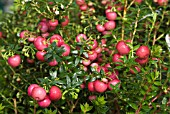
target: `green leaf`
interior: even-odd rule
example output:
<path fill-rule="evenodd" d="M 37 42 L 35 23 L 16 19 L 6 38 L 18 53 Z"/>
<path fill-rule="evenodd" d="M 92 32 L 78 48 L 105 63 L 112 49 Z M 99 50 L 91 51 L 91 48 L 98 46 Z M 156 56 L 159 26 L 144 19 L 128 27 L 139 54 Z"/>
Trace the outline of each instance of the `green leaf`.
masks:
<path fill-rule="evenodd" d="M 71 80 L 69 76 L 67 74 L 66 78 L 67 86 L 69 89 L 71 86 Z"/>
<path fill-rule="evenodd" d="M 79 64 L 80 60 L 79 56 L 78 58 L 76 58 L 75 62 L 75 66 L 77 66 Z"/>
<path fill-rule="evenodd" d="M 84 112 L 85 112 L 85 109 L 83 105 L 81 103 L 80 105 L 81 111 Z"/>
<path fill-rule="evenodd" d="M 129 106 L 136 110 L 138 109 L 138 106 L 134 103 L 129 103 Z"/>
<path fill-rule="evenodd" d="M 54 78 L 58 77 L 57 76 L 57 70 L 54 71 L 50 70 L 49 72 L 50 76 L 52 76 Z"/>
<path fill-rule="evenodd" d="M 157 81 L 155 81 L 154 84 L 158 86 L 161 86 L 162 85 L 161 82 Z"/>
<path fill-rule="evenodd" d="M 162 101 L 162 104 L 165 105 L 166 105 L 168 100 L 167 99 L 165 96 Z"/>
<path fill-rule="evenodd" d="M 93 106 L 91 106 L 86 102 L 84 105 L 80 104 L 81 111 L 84 113 L 88 112 L 88 111 L 92 110 Z"/>
<path fill-rule="evenodd" d="M 78 54 L 78 50 L 75 50 L 70 53 L 74 54 Z"/>
<path fill-rule="evenodd" d="M 83 54 L 87 59 L 88 57 L 88 53 L 87 52 L 83 52 Z"/>

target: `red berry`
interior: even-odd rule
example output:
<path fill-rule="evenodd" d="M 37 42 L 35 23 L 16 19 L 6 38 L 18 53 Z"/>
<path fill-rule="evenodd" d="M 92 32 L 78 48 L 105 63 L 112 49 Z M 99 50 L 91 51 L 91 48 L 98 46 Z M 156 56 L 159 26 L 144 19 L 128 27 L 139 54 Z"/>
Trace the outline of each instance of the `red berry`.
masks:
<path fill-rule="evenodd" d="M 47 53 L 42 51 L 37 51 L 39 52 L 36 52 L 36 57 L 38 60 L 43 62 L 44 61 L 45 61 L 44 55 Z"/>
<path fill-rule="evenodd" d="M 31 96 L 32 94 L 32 90 L 36 87 L 41 87 L 37 84 L 31 84 L 28 88 L 27 90 L 28 96 Z"/>
<path fill-rule="evenodd" d="M 123 57 L 121 55 L 117 53 L 118 54 L 114 54 L 112 58 L 112 61 L 115 62 L 119 62 L 123 63 L 123 60 L 119 59 Z"/>
<path fill-rule="evenodd" d="M 35 100 L 39 101 L 43 100 L 46 96 L 46 90 L 44 88 L 40 87 L 34 87 L 32 91 L 32 95 L 31 95 Z"/>
<path fill-rule="evenodd" d="M 41 51 L 48 47 L 48 45 L 46 39 L 41 37 L 42 36 L 38 36 L 34 41 L 34 46 L 35 46 L 37 50 Z"/>
<path fill-rule="evenodd" d="M 8 63 L 10 66 L 15 68 L 15 67 L 19 66 L 21 62 L 21 58 L 20 55 L 15 55 L 13 56 L 12 56 L 8 58 Z"/>
<path fill-rule="evenodd" d="M 119 79 L 115 79 L 110 81 L 109 80 L 108 87 L 111 91 L 112 89 L 113 88 L 109 85 L 113 85 L 113 86 L 117 85 L 120 81 Z"/>
<path fill-rule="evenodd" d="M 0 38 L 3 38 L 3 34 L 0 30 Z"/>
<path fill-rule="evenodd" d="M 117 13 L 115 12 L 107 12 L 106 14 L 106 18 L 111 21 L 112 21 L 116 20 L 117 16 Z"/>
<path fill-rule="evenodd" d="M 136 54 L 139 58 L 143 59 L 148 57 L 150 54 L 150 48 L 149 50 L 148 46 L 143 46 L 145 45 L 141 46 L 136 50 Z"/>
<path fill-rule="evenodd" d="M 85 4 L 85 0 L 76 0 L 76 4 L 80 6 L 84 4 Z"/>
<path fill-rule="evenodd" d="M 40 22 L 38 25 L 39 30 L 44 33 L 48 31 L 48 24 L 45 22 Z"/>
<path fill-rule="evenodd" d="M 39 101 L 38 100 L 38 105 L 43 108 L 47 108 L 51 103 L 51 99 L 50 101 L 49 96 L 46 96 L 43 100 Z"/>
<path fill-rule="evenodd" d="M 89 41 L 88 43 L 91 49 L 94 50 L 96 47 L 97 49 L 98 43 L 96 40 L 92 40 L 94 41 Z"/>
<path fill-rule="evenodd" d="M 81 41 L 87 40 L 87 36 L 84 34 L 78 34 L 76 37 L 76 41 L 79 42 L 83 42 Z"/>
<path fill-rule="evenodd" d="M 116 70 L 115 69 L 113 73 L 112 71 L 112 74 L 108 76 L 111 80 L 117 79 L 119 74 L 120 73 Z"/>
<path fill-rule="evenodd" d="M 88 59 L 92 61 L 96 59 L 97 57 L 97 53 L 93 50 L 94 51 L 89 51 L 88 55 Z"/>
<path fill-rule="evenodd" d="M 51 100 L 56 100 L 54 101 L 61 99 L 62 95 L 62 93 L 60 89 L 61 88 L 59 88 L 56 86 L 52 86 L 49 91 L 49 96 Z"/>
<path fill-rule="evenodd" d="M 64 47 L 65 52 L 62 53 L 62 56 L 68 56 L 70 53 L 70 46 L 67 44 L 62 44 L 61 47 Z"/>
<path fill-rule="evenodd" d="M 91 92 L 95 92 L 94 86 L 94 82 L 89 82 L 88 85 L 88 90 Z"/>
<path fill-rule="evenodd" d="M 107 89 L 107 84 L 99 80 L 96 80 L 94 83 L 95 92 L 96 90 L 97 92 L 102 93 L 106 91 Z"/>
<path fill-rule="evenodd" d="M 143 0 L 135 0 L 136 3 L 141 4 Z"/>
<path fill-rule="evenodd" d="M 106 14 L 112 11 L 110 10 L 112 9 L 107 9 L 105 10 L 105 14 Z"/>
<path fill-rule="evenodd" d="M 138 73 L 139 72 L 142 70 L 137 66 L 134 67 Z M 136 74 L 134 70 L 131 68 L 130 71 L 130 73 L 135 74 Z"/>
<path fill-rule="evenodd" d="M 102 48 L 100 47 L 96 47 L 95 51 L 98 55 L 99 54 L 102 52 Z"/>
<path fill-rule="evenodd" d="M 86 59 L 82 61 L 82 64 L 85 66 L 87 66 L 91 64 L 91 61 L 88 59 Z"/>
<path fill-rule="evenodd" d="M 109 21 L 105 23 L 104 26 L 106 30 L 113 30 L 116 26 L 116 25 L 115 21 Z"/>
<path fill-rule="evenodd" d="M 94 68 L 96 71 L 100 72 L 101 69 L 98 63 L 95 62 L 90 65 L 90 66 Z"/>
<path fill-rule="evenodd" d="M 68 16 L 64 16 L 64 20 L 65 21 L 61 22 L 62 27 L 67 26 L 69 22 L 69 20 Z"/>
<path fill-rule="evenodd" d="M 85 84 L 83 82 L 80 86 L 81 89 L 84 89 L 85 88 Z"/>
<path fill-rule="evenodd" d="M 86 4 L 84 4 L 80 6 L 80 10 L 82 11 L 86 11 L 88 7 L 88 5 Z"/>
<path fill-rule="evenodd" d="M 59 47 L 64 44 L 64 41 L 61 35 L 57 34 L 53 34 L 55 35 L 51 36 L 50 40 L 50 44 L 51 43 L 55 41 L 57 46 Z"/>
<path fill-rule="evenodd" d="M 111 35 L 113 33 L 110 31 L 103 31 L 102 34 L 105 35 Z"/>
<path fill-rule="evenodd" d="M 142 65 L 146 64 L 148 61 L 148 57 L 147 57 L 143 59 L 139 58 L 136 58 L 135 61 Z"/>
<path fill-rule="evenodd" d="M 119 41 L 116 46 L 117 51 L 118 49 L 119 54 L 123 55 L 127 55 L 130 51 L 130 49 L 128 45 L 123 41 Z"/>
<path fill-rule="evenodd" d="M 26 30 L 22 31 L 20 34 L 20 38 L 26 38 L 26 34 L 28 34 L 28 31 Z"/>
<path fill-rule="evenodd" d="M 105 27 L 102 25 L 98 24 L 97 26 L 96 24 L 96 28 L 98 32 L 102 32 L 105 31 Z"/>
<path fill-rule="evenodd" d="M 43 33 L 41 34 L 43 38 L 46 38 L 50 35 L 49 32 L 45 32 L 47 33 Z"/>
<path fill-rule="evenodd" d="M 50 26 L 55 27 L 58 25 L 58 20 L 56 19 L 52 20 L 48 20 L 50 21 L 48 22 Z"/>
<path fill-rule="evenodd" d="M 157 1 L 160 6 L 163 6 L 168 4 L 168 0 L 159 0 Z"/>
<path fill-rule="evenodd" d="M 96 99 L 96 95 L 91 95 L 87 98 L 91 101 L 92 101 Z"/>
<path fill-rule="evenodd" d="M 55 66 L 59 63 L 55 60 L 53 60 L 48 63 L 50 67 L 51 66 Z"/>
<path fill-rule="evenodd" d="M 31 64 L 34 63 L 34 59 L 27 58 L 26 61 Z"/>

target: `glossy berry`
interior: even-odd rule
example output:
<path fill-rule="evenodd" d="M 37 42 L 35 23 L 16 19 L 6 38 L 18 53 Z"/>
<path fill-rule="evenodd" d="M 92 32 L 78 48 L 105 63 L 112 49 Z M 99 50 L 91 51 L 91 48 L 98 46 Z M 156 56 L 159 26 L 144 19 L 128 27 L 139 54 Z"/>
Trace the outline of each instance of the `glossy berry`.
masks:
<path fill-rule="evenodd" d="M 46 39 L 40 36 L 38 37 L 34 40 L 34 45 L 37 50 L 41 51 L 48 47 L 48 45 Z"/>
<path fill-rule="evenodd" d="M 96 80 L 94 83 L 94 87 L 96 92 L 102 93 L 106 91 L 107 89 L 107 84 L 99 80 Z"/>
<path fill-rule="evenodd" d="M 111 85 L 115 86 L 116 85 L 121 82 L 120 81 L 119 79 L 115 79 L 110 81 L 109 80 L 108 87 L 111 91 L 112 89 Z"/>
<path fill-rule="evenodd" d="M 94 51 L 89 51 L 88 55 L 88 59 L 92 61 L 96 59 L 97 57 L 97 53 Z"/>
<path fill-rule="evenodd" d="M 50 21 L 48 22 L 50 26 L 55 27 L 58 25 L 58 20 L 56 19 L 52 20 L 48 20 Z"/>
<path fill-rule="evenodd" d="M 135 74 L 141 71 L 141 69 L 137 66 L 133 67 L 136 69 L 136 73 L 131 67 L 130 72 L 130 73 Z"/>
<path fill-rule="evenodd" d="M 84 4 L 85 4 L 85 0 L 76 0 L 76 4 L 80 6 Z"/>
<path fill-rule="evenodd" d="M 67 44 L 63 44 L 60 46 L 64 48 L 64 53 L 63 51 L 62 56 L 68 56 L 70 53 L 70 46 Z"/>
<path fill-rule="evenodd" d="M 43 62 L 44 61 L 45 61 L 44 55 L 47 53 L 42 51 L 37 51 L 39 52 L 36 52 L 36 57 L 38 60 Z"/>
<path fill-rule="evenodd" d="M 130 49 L 128 45 L 123 41 L 119 41 L 116 46 L 117 51 L 118 49 L 119 54 L 123 55 L 127 55 L 130 51 Z"/>
<path fill-rule="evenodd" d="M 55 66 L 59 63 L 55 60 L 53 60 L 48 63 L 50 67 L 51 66 Z"/>
<path fill-rule="evenodd" d="M 104 26 L 106 30 L 113 30 L 116 26 L 116 25 L 115 21 L 109 21 L 105 23 Z"/>
<path fill-rule="evenodd" d="M 89 82 L 88 85 L 88 90 L 91 92 L 95 92 L 94 86 L 94 82 Z"/>
<path fill-rule="evenodd" d="M 61 88 L 59 88 L 56 86 L 52 86 L 49 91 L 49 96 L 51 100 L 56 100 L 54 101 L 61 99 L 62 95 L 62 93 L 60 89 Z"/>
<path fill-rule="evenodd" d="M 149 50 L 148 46 L 143 46 L 145 45 L 141 46 L 136 50 L 136 54 L 138 57 L 138 58 L 142 59 L 147 58 L 150 54 L 150 48 Z"/>
<path fill-rule="evenodd" d="M 115 12 L 107 12 L 106 14 L 106 18 L 111 21 L 112 21 L 116 20 L 117 16 L 117 13 Z"/>
<path fill-rule="evenodd" d="M 91 61 L 88 59 L 84 59 L 83 61 L 82 59 L 82 64 L 85 66 L 87 66 L 91 64 Z"/>
<path fill-rule="evenodd" d="M 84 4 L 80 6 L 80 10 L 82 11 L 86 11 L 88 7 L 88 5 L 86 4 Z"/>
<path fill-rule="evenodd" d="M 57 34 L 53 34 L 55 35 L 51 36 L 50 41 L 50 43 L 56 42 L 56 45 L 59 47 L 64 44 L 64 41 L 61 35 Z"/>
<path fill-rule="evenodd" d="M 62 27 L 67 26 L 69 22 L 69 20 L 68 16 L 64 16 L 64 18 L 63 16 L 64 20 L 65 21 L 61 22 Z"/>
<path fill-rule="evenodd" d="M 118 54 L 114 54 L 112 58 L 112 61 L 115 62 L 119 62 L 123 63 L 123 60 L 121 60 L 122 56 L 121 55 L 117 53 Z"/>
<path fill-rule="evenodd" d="M 160 6 L 163 6 L 168 4 L 168 0 L 159 0 L 157 1 Z"/>
<path fill-rule="evenodd" d="M 10 66 L 15 68 L 15 67 L 19 66 L 21 62 L 21 58 L 20 55 L 15 55 L 13 56 L 12 56 L 8 58 L 8 63 Z"/>
<path fill-rule="evenodd" d="M 28 31 L 25 30 L 20 33 L 20 38 L 26 38 L 26 34 L 28 34 Z"/>
<path fill-rule="evenodd" d="M 91 95 L 87 98 L 91 101 L 92 101 L 96 99 L 97 98 L 96 95 Z"/>
<path fill-rule="evenodd" d="M 114 72 L 110 73 L 112 74 L 107 76 L 112 80 L 117 79 L 119 74 L 120 73 L 116 70 L 114 70 Z"/>
<path fill-rule="evenodd" d="M 141 65 L 143 65 L 147 63 L 149 59 L 148 57 L 147 57 L 143 59 L 139 58 L 136 58 L 135 61 L 139 63 Z"/>
<path fill-rule="evenodd" d="M 48 31 L 48 26 L 47 22 L 40 22 L 38 25 L 38 29 L 42 32 L 44 33 Z"/>
<path fill-rule="evenodd" d="M 40 107 L 45 108 L 49 107 L 51 103 L 51 99 L 50 101 L 49 96 L 47 96 L 42 100 L 37 102 Z"/>
<path fill-rule="evenodd" d="M 97 26 L 96 24 L 96 28 L 98 32 L 104 32 L 105 31 L 105 27 L 102 25 L 98 24 Z"/>
<path fill-rule="evenodd" d="M 43 100 L 46 96 L 46 90 L 44 88 L 40 87 L 34 87 L 32 91 L 32 95 L 31 95 L 35 100 L 39 101 Z"/>
<path fill-rule="evenodd" d="M 32 90 L 36 87 L 41 87 L 37 84 L 32 84 L 28 87 L 27 92 L 28 96 L 31 96 L 32 94 Z"/>
<path fill-rule="evenodd" d="M 76 37 L 76 41 L 79 42 L 83 42 L 81 41 L 87 40 L 87 36 L 84 34 L 78 34 Z"/>

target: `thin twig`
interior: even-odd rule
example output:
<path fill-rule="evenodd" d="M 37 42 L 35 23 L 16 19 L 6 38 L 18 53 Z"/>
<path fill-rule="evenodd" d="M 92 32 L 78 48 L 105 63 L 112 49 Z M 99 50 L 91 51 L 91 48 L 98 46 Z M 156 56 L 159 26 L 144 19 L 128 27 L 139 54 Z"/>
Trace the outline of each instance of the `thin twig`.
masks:
<path fill-rule="evenodd" d="M 52 104 L 54 108 L 56 108 L 59 114 L 62 114 L 57 107 L 53 104 Z"/>
<path fill-rule="evenodd" d="M 13 98 L 14 106 L 14 110 L 15 114 L 17 114 L 17 107 L 16 98 Z"/>
<path fill-rule="evenodd" d="M 145 100 L 147 95 L 150 91 L 150 89 L 152 85 L 150 85 L 147 91 L 144 96 L 142 101 L 144 101 Z M 138 109 L 136 110 L 135 114 L 139 114 L 142 107 L 142 102 L 141 102 Z"/>
<path fill-rule="evenodd" d="M 34 102 L 34 114 L 36 114 L 36 104 Z"/>

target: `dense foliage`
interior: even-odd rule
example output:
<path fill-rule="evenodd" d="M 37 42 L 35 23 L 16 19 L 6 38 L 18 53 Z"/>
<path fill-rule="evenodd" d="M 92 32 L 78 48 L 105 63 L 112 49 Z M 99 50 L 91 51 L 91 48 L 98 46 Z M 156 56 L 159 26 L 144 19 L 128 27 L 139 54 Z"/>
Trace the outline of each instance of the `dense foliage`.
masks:
<path fill-rule="evenodd" d="M 100 114 L 147 113 L 160 113 L 165 114 L 170 113 L 170 63 L 170 52 L 168 43 L 170 43 L 170 5 L 167 0 L 76 0 L 15 0 L 13 8 L 13 13 L 3 13 L 0 17 L 0 101 L 0 113 L 6 114 L 10 113 L 47 114 L 54 114 L 83 113 Z"/>

